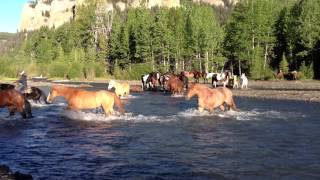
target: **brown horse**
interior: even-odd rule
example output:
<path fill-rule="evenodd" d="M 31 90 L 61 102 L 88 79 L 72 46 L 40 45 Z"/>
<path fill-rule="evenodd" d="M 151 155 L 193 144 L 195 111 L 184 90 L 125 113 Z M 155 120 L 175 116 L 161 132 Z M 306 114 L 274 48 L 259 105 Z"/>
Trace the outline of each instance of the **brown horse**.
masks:
<path fill-rule="evenodd" d="M 64 97 L 67 101 L 68 105 L 67 109 L 77 110 L 98 108 L 102 106 L 104 111 L 106 115 L 110 115 L 114 110 L 112 109 L 115 103 L 121 112 L 123 114 L 125 110 L 124 109 L 123 105 L 118 96 L 113 92 L 106 91 L 102 90 L 98 91 L 88 91 L 80 89 L 69 87 L 58 85 L 53 85 L 49 94 L 47 98 L 47 102 L 52 102 L 52 100 L 56 97 L 60 96 Z"/>
<path fill-rule="evenodd" d="M 181 94 L 183 92 L 184 84 L 180 79 L 178 76 L 171 76 L 169 80 L 165 82 L 166 89 L 168 90 L 173 94 Z"/>
<path fill-rule="evenodd" d="M 0 90 L 0 108 L 8 107 L 9 112 L 9 116 L 13 116 L 17 110 L 21 115 L 25 120 L 28 117 L 32 117 L 31 109 L 31 105 L 30 104 L 25 98 L 22 94 L 14 89 L 9 89 L 5 90 Z"/>
<path fill-rule="evenodd" d="M 198 96 L 198 108 L 200 112 L 204 110 L 205 109 L 209 110 L 211 113 L 218 105 L 223 112 L 225 110 L 224 103 L 225 103 L 234 110 L 238 111 L 235 104 L 232 96 L 232 92 L 227 88 L 223 87 L 212 89 L 206 86 L 207 85 L 193 84 L 195 85 L 191 85 L 187 94 L 187 98 L 188 100 L 192 97 L 196 95 Z"/>

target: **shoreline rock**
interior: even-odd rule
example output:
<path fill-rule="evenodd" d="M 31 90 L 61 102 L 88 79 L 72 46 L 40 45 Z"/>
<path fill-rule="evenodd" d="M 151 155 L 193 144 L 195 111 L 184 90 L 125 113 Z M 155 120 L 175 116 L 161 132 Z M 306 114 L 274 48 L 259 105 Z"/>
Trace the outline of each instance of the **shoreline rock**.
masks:
<path fill-rule="evenodd" d="M 33 179 L 32 175 L 28 174 L 24 174 L 19 172 L 20 171 L 14 172 L 7 166 L 5 165 L 0 165 L 0 179 L 3 180 L 33 180 Z"/>

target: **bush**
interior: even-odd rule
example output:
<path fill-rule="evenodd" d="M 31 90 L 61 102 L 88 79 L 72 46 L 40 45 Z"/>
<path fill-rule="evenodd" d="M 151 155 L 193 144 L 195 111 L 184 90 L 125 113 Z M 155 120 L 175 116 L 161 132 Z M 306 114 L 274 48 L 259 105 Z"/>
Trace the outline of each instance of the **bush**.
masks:
<path fill-rule="evenodd" d="M 302 79 L 313 79 L 314 77 L 313 64 L 311 64 L 308 66 L 304 63 L 306 62 L 303 62 L 300 67 L 299 72 L 300 70 L 299 74 L 299 78 Z"/>

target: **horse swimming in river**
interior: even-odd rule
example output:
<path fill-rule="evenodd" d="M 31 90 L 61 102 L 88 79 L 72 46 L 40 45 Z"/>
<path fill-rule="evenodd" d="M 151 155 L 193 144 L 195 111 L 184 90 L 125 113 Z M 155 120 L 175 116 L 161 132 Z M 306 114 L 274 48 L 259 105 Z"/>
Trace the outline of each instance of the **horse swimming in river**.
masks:
<path fill-rule="evenodd" d="M 9 112 L 9 116 L 13 116 L 14 115 L 16 111 L 18 111 L 24 119 L 32 117 L 31 106 L 29 102 L 26 99 L 21 93 L 14 89 L 7 89 L 5 90 L 0 90 L 0 108 L 8 107 Z"/>
<path fill-rule="evenodd" d="M 79 110 L 89 109 L 93 109 L 98 107 L 102 107 L 106 115 L 111 115 L 114 111 L 113 106 L 116 105 L 119 109 L 122 114 L 125 112 L 123 105 L 119 97 L 113 92 L 105 91 L 106 90 L 92 91 L 88 91 L 76 88 L 69 87 L 58 85 L 53 85 L 49 94 L 46 101 L 51 102 L 56 97 L 60 96 L 64 97 L 67 101 L 68 105 L 67 109 L 70 109 L 78 111 Z"/>
<path fill-rule="evenodd" d="M 198 110 L 201 112 L 205 109 L 209 110 L 211 113 L 215 108 L 219 107 L 223 111 L 225 110 L 224 103 L 225 103 L 232 109 L 236 111 L 238 111 L 234 102 L 232 93 L 229 89 L 224 87 L 220 87 L 213 89 L 210 88 L 205 85 L 195 84 L 191 85 L 190 84 L 189 90 L 187 94 L 187 98 L 188 100 L 195 95 L 198 96 Z"/>
<path fill-rule="evenodd" d="M 121 83 L 117 82 L 114 80 L 110 80 L 109 84 L 108 82 L 108 88 L 106 89 L 111 90 L 113 88 L 115 88 L 115 92 L 119 97 L 128 96 L 130 92 L 130 85 L 127 83 Z"/>

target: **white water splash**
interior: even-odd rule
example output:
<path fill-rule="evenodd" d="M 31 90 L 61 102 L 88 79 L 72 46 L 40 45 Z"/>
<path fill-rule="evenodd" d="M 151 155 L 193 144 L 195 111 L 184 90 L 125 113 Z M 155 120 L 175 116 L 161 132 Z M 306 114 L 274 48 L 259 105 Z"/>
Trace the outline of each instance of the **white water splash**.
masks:
<path fill-rule="evenodd" d="M 218 117 L 223 119 L 227 119 L 243 121 L 254 120 L 261 120 L 272 119 L 287 120 L 299 117 L 303 118 L 307 116 L 299 113 L 289 112 L 267 111 L 262 111 L 258 109 L 254 109 L 250 111 L 239 111 L 241 112 L 233 111 L 226 111 L 224 112 L 220 111 L 216 111 L 212 113 L 205 111 L 201 112 L 196 109 L 188 109 L 182 112 L 178 112 L 178 114 L 169 116 L 163 116 L 149 115 L 149 116 L 138 114 L 130 113 L 126 113 L 123 115 L 117 112 L 110 116 L 106 116 L 102 113 L 86 112 L 67 110 L 62 111 L 61 116 L 70 119 L 74 120 L 91 121 L 101 121 L 105 122 L 118 121 L 128 121 L 136 123 L 143 122 L 168 122 L 180 120 L 185 119 L 193 119 L 197 117 Z"/>
<path fill-rule="evenodd" d="M 217 116 L 221 118 L 224 118 L 238 120 L 262 120 L 271 119 L 288 120 L 294 118 L 304 118 L 307 116 L 305 115 L 300 113 L 292 112 L 281 112 L 270 110 L 272 111 L 262 111 L 258 109 L 254 109 L 250 111 L 234 111 L 232 110 L 223 112 L 221 111 L 216 111 L 212 113 L 208 112 L 210 111 L 205 111 L 201 112 L 196 109 L 188 109 L 188 110 L 181 112 L 178 113 L 178 116 L 190 118 L 194 117 L 211 116 Z"/>
<path fill-rule="evenodd" d="M 175 94 L 170 96 L 173 98 L 181 98 L 186 97 L 182 94 Z"/>
<path fill-rule="evenodd" d="M 104 115 L 106 114 L 99 114 L 91 112 L 80 112 L 69 110 L 66 110 L 62 111 L 61 116 L 70 119 L 74 120 L 91 121 L 100 121 L 107 122 L 123 120 L 121 121 L 141 122 L 166 122 L 176 120 L 178 119 L 174 116 L 166 116 L 168 117 L 160 116 L 145 116 L 140 114 L 136 115 L 132 113 L 125 113 L 124 115 L 120 115 L 117 111 L 113 115 L 107 116 Z"/>

